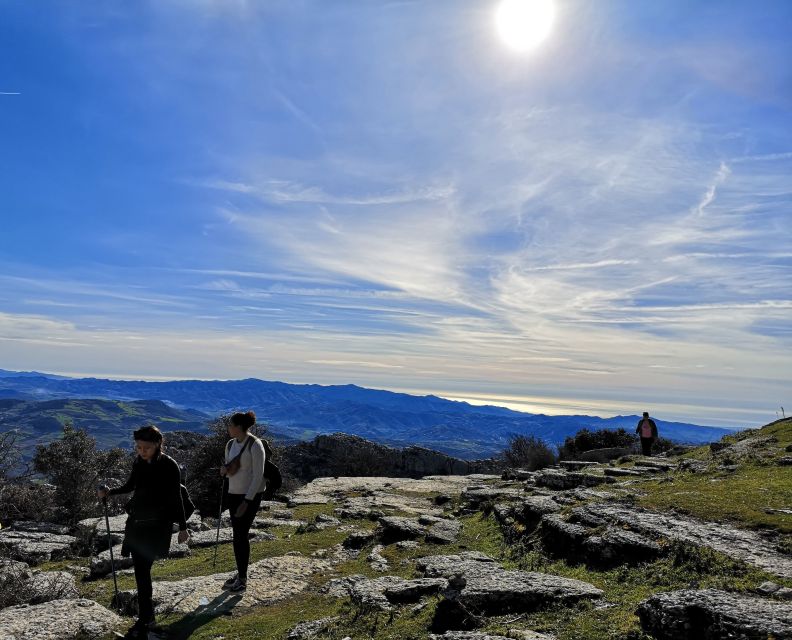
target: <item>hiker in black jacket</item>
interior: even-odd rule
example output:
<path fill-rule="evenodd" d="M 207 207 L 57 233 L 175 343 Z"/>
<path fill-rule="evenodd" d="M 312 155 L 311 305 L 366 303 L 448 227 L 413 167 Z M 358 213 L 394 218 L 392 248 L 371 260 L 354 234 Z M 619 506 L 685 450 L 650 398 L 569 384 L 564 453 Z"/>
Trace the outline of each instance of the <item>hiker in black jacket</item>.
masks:
<path fill-rule="evenodd" d="M 125 508 L 128 514 L 122 548 L 122 556 L 132 555 L 138 594 L 138 620 L 126 636 L 130 638 L 147 637 L 148 628 L 154 623 L 151 570 L 154 560 L 167 557 L 170 549 L 173 522 L 177 522 L 179 526 L 178 542 L 183 544 L 189 538 L 181 495 L 181 483 L 179 466 L 172 458 L 162 453 L 163 435 L 156 426 L 144 426 L 133 433 L 137 455 L 130 476 L 125 485 L 112 489 L 101 487 L 98 492 L 99 498 L 103 500 L 106 496 L 135 492 Z"/>
<path fill-rule="evenodd" d="M 643 412 L 643 417 L 639 421 L 635 432 L 639 434 L 642 448 L 642 454 L 645 456 L 651 456 L 651 450 L 653 443 L 658 437 L 658 430 L 656 424 L 649 416 L 649 412 Z"/>

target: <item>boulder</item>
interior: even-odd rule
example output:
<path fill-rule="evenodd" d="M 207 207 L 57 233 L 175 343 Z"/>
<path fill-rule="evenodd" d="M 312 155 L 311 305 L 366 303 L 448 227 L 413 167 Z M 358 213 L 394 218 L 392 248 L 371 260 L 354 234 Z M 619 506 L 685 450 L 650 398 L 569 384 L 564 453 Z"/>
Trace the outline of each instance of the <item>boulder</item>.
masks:
<path fill-rule="evenodd" d="M 0 549 L 9 557 L 33 565 L 52 560 L 67 558 L 73 555 L 77 540 L 74 536 L 30 531 L 0 530 Z"/>
<path fill-rule="evenodd" d="M 394 516 L 387 516 L 379 519 L 379 523 L 381 528 L 380 535 L 383 542 L 387 544 L 403 540 L 415 539 L 423 536 L 426 531 L 425 527 L 419 523 L 418 519 Z"/>
<path fill-rule="evenodd" d="M 326 528 L 339 526 L 343 523 L 339 519 L 329 515 L 325 514 L 318 514 L 315 518 L 314 523 L 317 529 L 321 530 Z"/>
<path fill-rule="evenodd" d="M 579 487 L 591 487 L 610 482 L 615 482 L 615 479 L 602 475 L 596 475 L 592 473 L 574 472 L 568 472 L 557 469 L 544 469 L 535 475 L 536 485 L 540 487 L 547 487 L 552 489 L 561 490 L 573 489 Z"/>
<path fill-rule="evenodd" d="M 418 559 L 416 564 L 426 577 L 443 578 L 449 580 L 449 588 L 445 593 L 447 600 L 458 605 L 464 611 L 479 615 L 493 616 L 513 612 L 525 612 L 559 604 L 570 604 L 582 600 L 599 598 L 604 594 L 601 590 L 586 582 L 542 573 L 506 570 L 484 554 L 473 552 L 446 556 L 431 556 Z"/>
<path fill-rule="evenodd" d="M 456 541 L 462 528 L 461 524 L 457 521 L 452 519 L 441 519 L 429 527 L 425 538 L 427 542 L 441 544 L 450 544 Z"/>
<path fill-rule="evenodd" d="M 323 588 L 323 592 L 336 597 L 350 597 L 355 604 L 362 608 L 387 611 L 392 609 L 392 605 L 418 601 L 424 596 L 438 593 L 447 587 L 447 580 L 440 578 L 425 578 L 409 580 L 395 576 L 384 576 L 380 578 L 371 579 L 360 575 L 355 575 L 332 580 Z"/>
<path fill-rule="evenodd" d="M 522 508 L 517 514 L 518 519 L 530 530 L 534 529 L 545 515 L 557 513 L 561 510 L 561 506 L 554 500 L 547 496 L 533 496 L 522 499 Z"/>
<path fill-rule="evenodd" d="M 655 542 L 629 530 L 618 529 L 610 527 L 601 535 L 592 536 L 585 540 L 583 544 L 584 560 L 590 565 L 609 567 L 624 564 L 636 564 L 653 560 L 661 554 L 661 547 Z"/>
<path fill-rule="evenodd" d="M 76 531 L 77 535 L 84 544 L 92 545 L 95 543 L 102 548 L 107 548 L 108 544 L 107 539 L 107 525 L 109 522 L 110 528 L 110 536 L 113 544 L 118 544 L 122 542 L 124 537 L 127 514 L 123 514 L 115 516 L 109 517 L 107 523 L 104 517 L 96 518 L 89 518 L 79 521 L 76 526 Z"/>
<path fill-rule="evenodd" d="M 85 599 L 63 599 L 35 605 L 22 605 L 9 607 L 0 611 L 0 638 L 6 638 L 10 640 L 84 640 L 90 638 L 101 638 L 120 626 L 123 622 L 122 618 L 95 602 Z"/>
<path fill-rule="evenodd" d="M 357 530 L 350 533 L 342 543 L 345 548 L 352 549 L 361 549 L 374 540 L 375 536 L 374 532 Z"/>
<path fill-rule="evenodd" d="M 739 640 L 787 640 L 792 639 L 792 605 L 757 596 L 711 590 L 684 590 L 655 594 L 640 604 L 636 611 L 644 630 L 658 640 L 713 640 L 724 638 Z"/>
<path fill-rule="evenodd" d="M 329 628 L 333 624 L 340 619 L 338 616 L 330 616 L 316 620 L 304 622 L 297 625 L 292 629 L 287 636 L 287 640 L 306 640 L 313 637 Z"/>
<path fill-rule="evenodd" d="M 566 557 L 572 558 L 581 556 L 584 542 L 589 535 L 589 529 L 583 526 L 566 521 L 558 514 L 547 514 L 541 518 L 541 535 L 544 546 L 550 552 Z"/>

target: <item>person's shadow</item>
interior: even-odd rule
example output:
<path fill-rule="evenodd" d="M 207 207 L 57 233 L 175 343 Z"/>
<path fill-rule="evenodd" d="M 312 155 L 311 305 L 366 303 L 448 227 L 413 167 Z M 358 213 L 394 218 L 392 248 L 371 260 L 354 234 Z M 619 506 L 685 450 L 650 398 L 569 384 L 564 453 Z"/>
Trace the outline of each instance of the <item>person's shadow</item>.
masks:
<path fill-rule="evenodd" d="M 164 638 L 171 640 L 180 640 L 188 638 L 199 628 L 215 618 L 229 613 L 242 598 L 242 594 L 224 591 L 207 604 L 184 616 L 179 620 L 161 629 L 161 633 L 154 632 L 149 635 L 150 640 Z"/>

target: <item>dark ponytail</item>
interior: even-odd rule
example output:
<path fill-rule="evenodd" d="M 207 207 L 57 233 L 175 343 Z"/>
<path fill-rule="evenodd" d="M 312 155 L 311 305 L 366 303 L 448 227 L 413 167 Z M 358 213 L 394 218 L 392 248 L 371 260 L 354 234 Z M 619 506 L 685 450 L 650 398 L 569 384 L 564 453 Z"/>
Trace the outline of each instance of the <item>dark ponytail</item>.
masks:
<path fill-rule="evenodd" d="M 233 414 L 231 417 L 231 423 L 247 432 L 256 422 L 256 415 L 252 410 L 245 413 L 238 412 Z"/>

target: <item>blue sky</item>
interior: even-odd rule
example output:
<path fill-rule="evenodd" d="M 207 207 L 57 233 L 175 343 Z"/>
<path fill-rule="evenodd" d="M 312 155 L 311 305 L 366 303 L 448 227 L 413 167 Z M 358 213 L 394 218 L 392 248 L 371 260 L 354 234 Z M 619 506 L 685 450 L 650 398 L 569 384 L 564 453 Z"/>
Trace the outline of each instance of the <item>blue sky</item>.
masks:
<path fill-rule="evenodd" d="M 150 379 L 251 377 L 326 384 L 346 383 L 506 405 L 530 411 L 608 415 L 649 410 L 663 418 L 731 426 L 762 425 L 792 396 L 792 2 L 556 0 L 557 18 L 549 38 L 533 51 L 516 53 L 500 41 L 493 23 L 497 2 L 377 0 L 308 1 L 176 0 L 57 3 L 0 0 L 0 368 Z"/>

